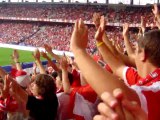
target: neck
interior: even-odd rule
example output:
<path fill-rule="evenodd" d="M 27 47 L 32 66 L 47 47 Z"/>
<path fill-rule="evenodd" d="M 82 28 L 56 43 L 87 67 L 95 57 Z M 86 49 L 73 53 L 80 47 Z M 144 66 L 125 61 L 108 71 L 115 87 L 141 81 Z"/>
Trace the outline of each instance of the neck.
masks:
<path fill-rule="evenodd" d="M 36 96 L 36 99 L 42 100 L 44 98 L 41 96 Z"/>
<path fill-rule="evenodd" d="M 154 71 L 154 70 L 158 68 L 159 67 L 152 65 L 154 64 L 149 63 L 145 63 L 147 64 L 144 64 L 144 66 L 140 68 L 142 69 L 140 73 L 141 73 L 141 77 L 144 78 L 150 73 Z"/>

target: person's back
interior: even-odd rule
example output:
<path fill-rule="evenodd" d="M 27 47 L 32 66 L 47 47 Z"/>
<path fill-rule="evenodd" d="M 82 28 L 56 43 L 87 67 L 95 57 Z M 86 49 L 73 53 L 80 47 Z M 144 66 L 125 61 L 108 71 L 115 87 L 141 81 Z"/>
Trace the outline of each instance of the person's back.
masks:
<path fill-rule="evenodd" d="M 35 120 L 55 120 L 56 118 L 58 106 L 58 100 L 56 94 L 56 87 L 53 78 L 51 76 L 43 74 L 39 74 L 41 75 L 37 75 L 31 89 L 33 96 L 28 96 L 28 100 L 26 106 L 27 110 L 29 110 L 29 116 Z"/>
<path fill-rule="evenodd" d="M 38 99 L 33 96 L 29 96 L 28 99 L 29 102 L 27 104 L 27 109 L 31 110 L 30 111 L 30 116 L 36 120 L 55 120 L 57 113 L 58 104 L 58 100 L 56 96 L 57 95 L 53 95 L 51 99 Z"/>

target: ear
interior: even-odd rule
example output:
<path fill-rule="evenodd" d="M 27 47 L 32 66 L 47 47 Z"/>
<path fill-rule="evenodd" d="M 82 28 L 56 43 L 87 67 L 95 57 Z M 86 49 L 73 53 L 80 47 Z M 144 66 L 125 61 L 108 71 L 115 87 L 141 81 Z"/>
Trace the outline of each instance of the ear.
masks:
<path fill-rule="evenodd" d="M 145 62 L 147 59 L 147 55 L 145 51 L 145 49 L 141 48 L 141 52 L 139 53 L 139 57 L 140 61 Z"/>

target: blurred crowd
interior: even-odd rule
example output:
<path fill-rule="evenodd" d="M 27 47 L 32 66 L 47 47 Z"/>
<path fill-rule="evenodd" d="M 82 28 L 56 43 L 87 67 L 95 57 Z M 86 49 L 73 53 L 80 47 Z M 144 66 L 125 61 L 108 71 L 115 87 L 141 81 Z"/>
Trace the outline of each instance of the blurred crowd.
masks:
<path fill-rule="evenodd" d="M 119 9 L 102 6 L 72 5 L 32 5 L 28 6 L 20 5 L 8 5 L 0 7 L 0 16 L 15 17 L 27 17 L 48 18 L 76 20 L 74 24 L 66 23 L 46 23 L 26 21 L 7 21 L 3 20 L 0 24 L 0 43 L 14 44 L 37 47 L 32 54 L 34 59 L 30 74 L 22 67 L 22 62 L 18 50 L 14 49 L 11 55 L 11 71 L 7 72 L 0 66 L 0 120 L 159 120 L 160 100 L 160 46 L 160 13 L 157 5 L 154 3 L 153 8 L 149 7 L 128 7 Z M 71 51 L 74 55 L 74 57 L 67 56 L 65 53 L 61 56 L 54 53 L 54 49 L 58 50 Z M 110 26 L 106 26 L 107 22 L 119 22 L 123 23 L 123 27 Z M 141 24 L 139 28 L 130 27 L 131 23 Z M 47 65 L 43 67 L 41 59 L 42 57 L 47 60 Z M 92 21 L 94 25 L 86 25 L 84 20 Z M 155 23 L 157 27 L 146 27 L 151 23 Z M 40 51 L 38 47 L 43 47 L 45 51 Z"/>
<path fill-rule="evenodd" d="M 102 12 L 105 17 L 107 18 L 108 22 L 112 22 L 113 23 L 117 22 L 124 23 L 126 22 L 131 23 L 140 23 L 140 19 L 142 15 L 146 20 L 146 23 L 150 25 L 153 21 L 153 14 L 149 12 L 151 8 L 151 6 L 126 6 L 122 7 L 122 8 L 117 5 L 117 6 L 110 7 L 112 6 L 98 5 L 99 6 L 88 5 L 53 5 L 31 5 L 33 4 L 25 5 L 18 5 L 14 4 L 16 5 L 1 5 L 0 8 L 0 17 L 15 17 L 34 18 L 46 18 L 50 19 L 50 18 L 54 19 L 71 20 L 75 20 L 81 18 L 84 20 L 92 22 L 92 13 L 97 12 Z"/>

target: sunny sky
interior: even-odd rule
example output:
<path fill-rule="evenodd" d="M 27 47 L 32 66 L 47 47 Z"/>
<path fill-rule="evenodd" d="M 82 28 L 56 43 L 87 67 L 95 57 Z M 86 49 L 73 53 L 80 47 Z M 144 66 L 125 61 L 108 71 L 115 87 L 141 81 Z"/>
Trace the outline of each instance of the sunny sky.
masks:
<path fill-rule="evenodd" d="M 152 3 L 157 3 L 158 0 L 134 0 L 134 4 L 138 5 L 141 4 L 139 5 L 144 5 L 148 3 L 154 4 Z M 121 2 L 125 4 L 130 4 L 130 0 L 109 0 L 109 3 L 113 4 L 117 4 L 117 3 Z M 104 3 L 107 1 L 105 0 L 88 0 L 93 3 L 95 1 L 97 1 L 99 3 Z M 71 2 L 73 2 L 78 1 L 82 3 L 86 3 L 87 0 L 71 0 Z M 54 0 L 54 2 L 60 2 L 58 1 L 68 2 L 68 0 Z M 11 2 L 20 2 L 23 0 L 11 0 Z M 39 2 L 46 1 L 47 2 L 51 2 L 51 0 L 39 0 Z M 26 1 L 32 2 L 36 2 L 36 0 L 28 0 Z M 4 1 L 8 2 L 8 0 L 0 0 L 0 2 Z"/>

